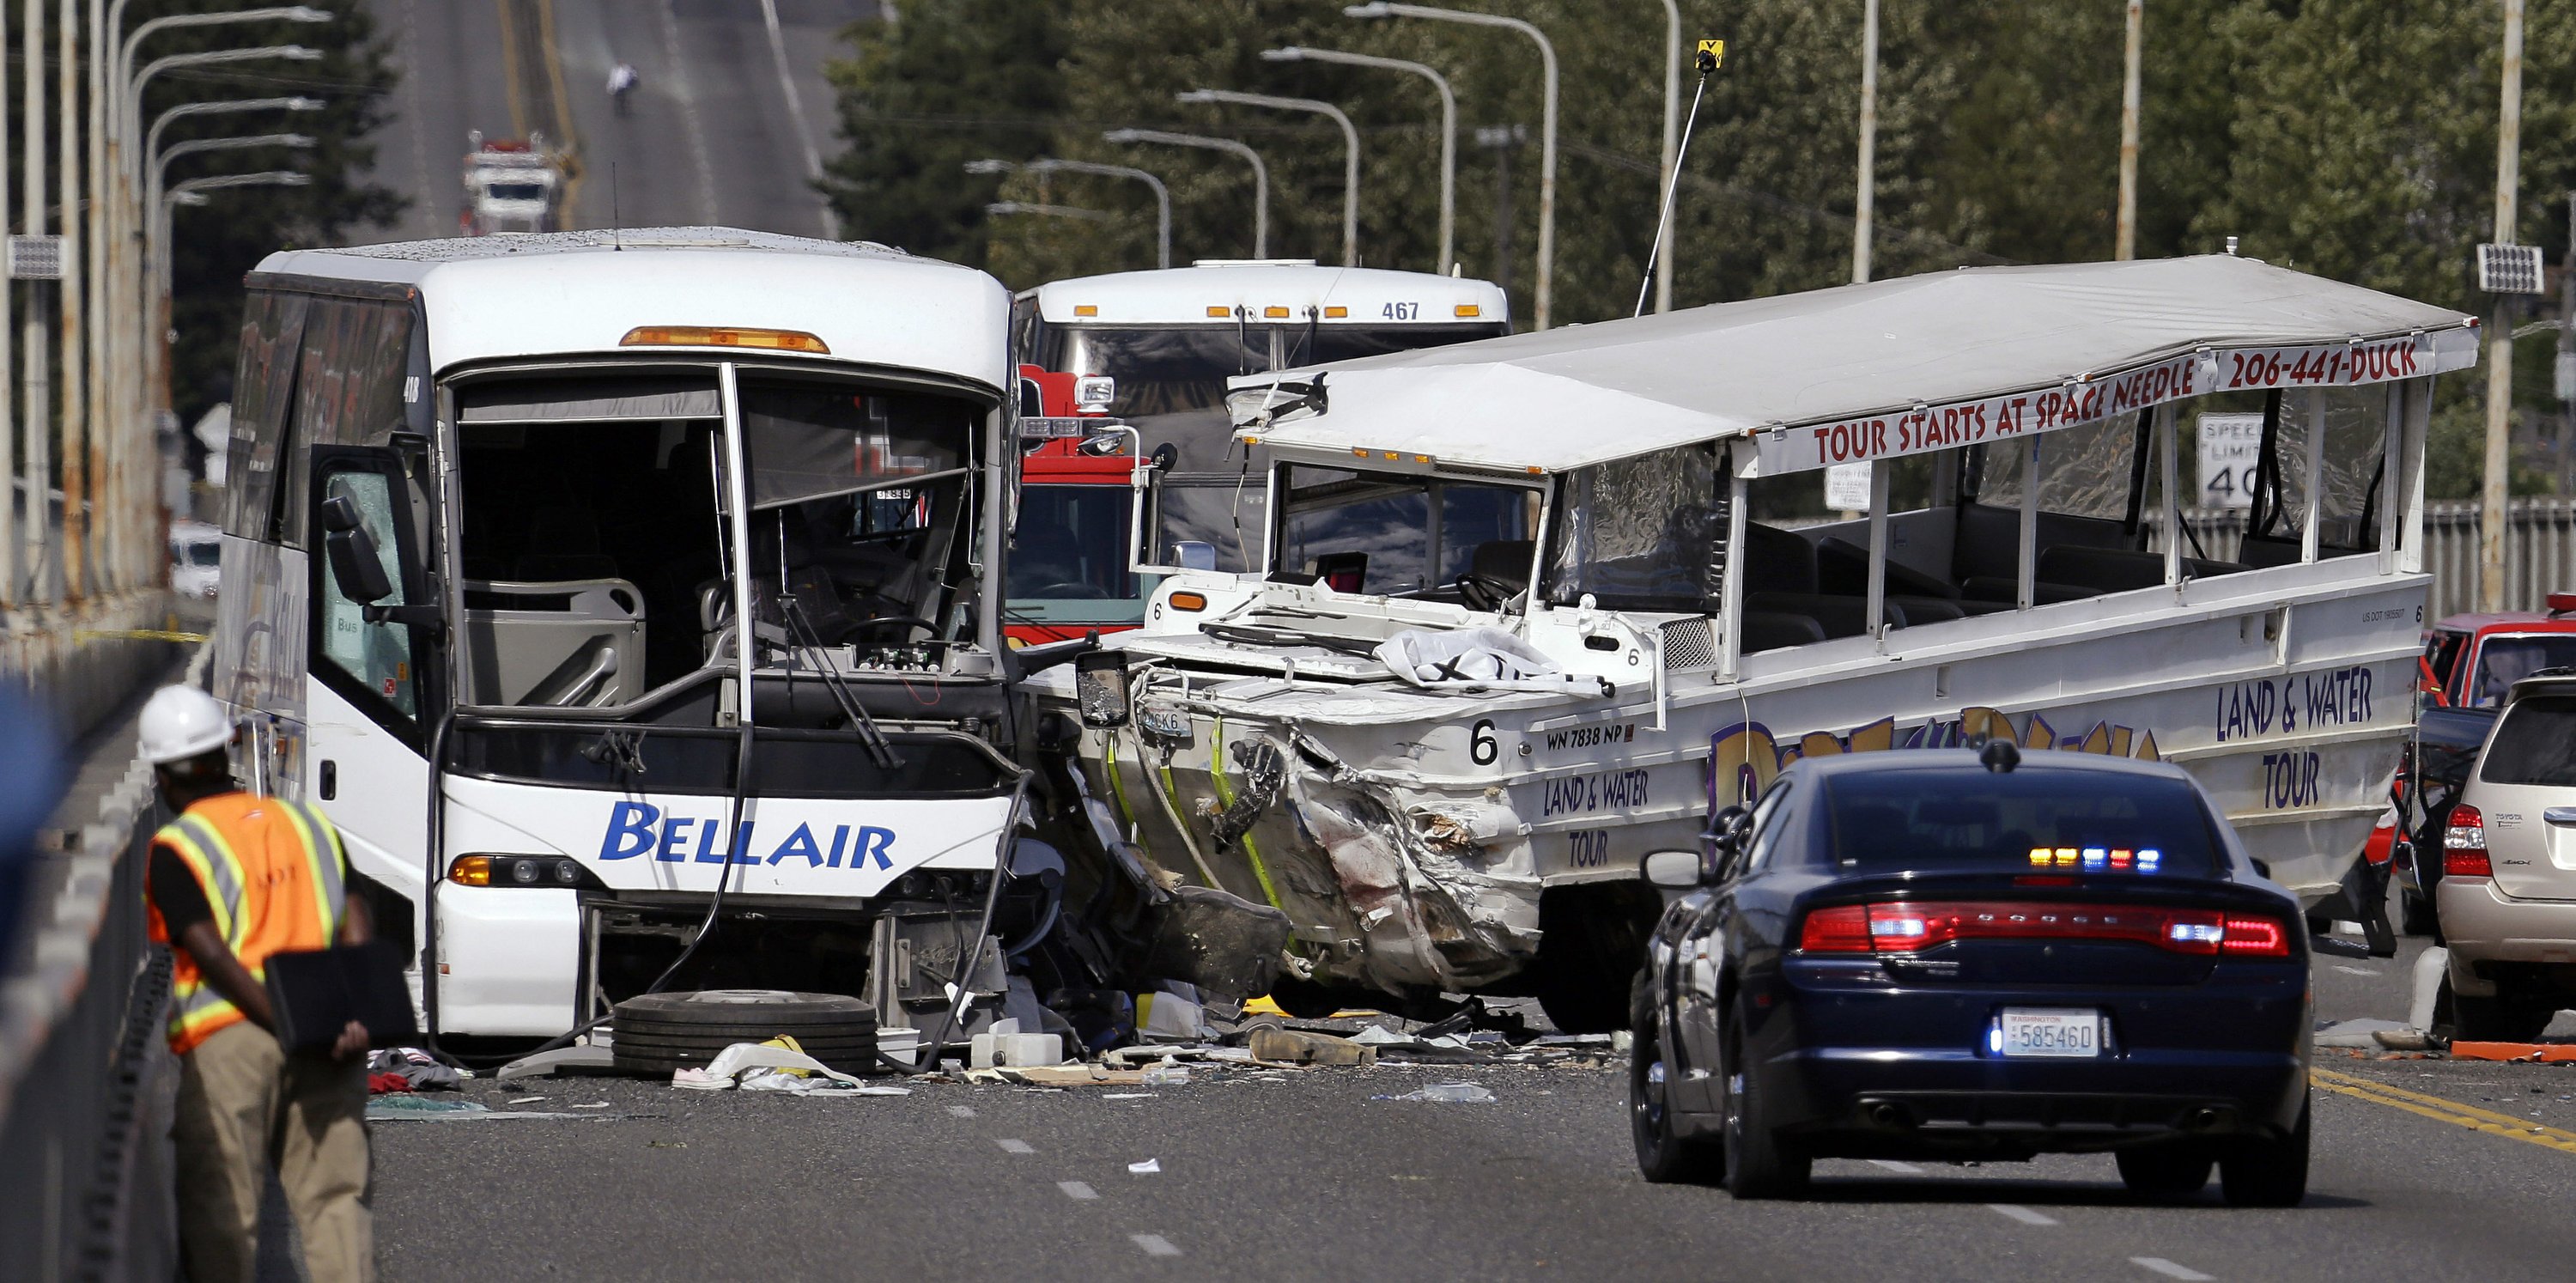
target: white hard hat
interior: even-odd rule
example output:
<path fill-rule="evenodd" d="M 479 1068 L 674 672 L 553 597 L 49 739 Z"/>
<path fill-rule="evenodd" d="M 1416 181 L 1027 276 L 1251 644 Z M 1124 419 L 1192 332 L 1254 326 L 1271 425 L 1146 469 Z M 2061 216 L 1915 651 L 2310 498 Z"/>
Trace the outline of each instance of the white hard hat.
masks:
<path fill-rule="evenodd" d="M 154 692 L 143 709 L 139 727 L 139 751 L 145 760 L 157 766 L 182 761 L 228 745 L 235 729 L 222 706 L 207 693 L 190 685 L 171 685 Z"/>

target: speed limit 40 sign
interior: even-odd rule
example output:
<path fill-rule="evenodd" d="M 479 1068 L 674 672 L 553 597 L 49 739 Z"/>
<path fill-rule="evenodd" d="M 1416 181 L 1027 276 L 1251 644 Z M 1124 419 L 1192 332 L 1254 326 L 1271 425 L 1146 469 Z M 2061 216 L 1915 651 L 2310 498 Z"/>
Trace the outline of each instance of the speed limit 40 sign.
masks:
<path fill-rule="evenodd" d="M 2250 509 L 2263 425 L 2263 414 L 2201 414 L 2197 420 L 2199 504 L 2207 508 Z"/>

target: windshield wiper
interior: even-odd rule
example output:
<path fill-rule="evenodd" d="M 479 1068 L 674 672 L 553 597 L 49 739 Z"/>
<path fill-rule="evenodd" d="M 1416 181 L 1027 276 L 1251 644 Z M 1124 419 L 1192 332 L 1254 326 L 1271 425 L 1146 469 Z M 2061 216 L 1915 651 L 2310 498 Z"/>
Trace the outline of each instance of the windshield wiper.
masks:
<path fill-rule="evenodd" d="M 891 743 L 849 688 L 844 678 L 832 664 L 818 634 L 807 618 L 799 601 L 788 591 L 779 595 L 783 617 L 788 623 L 793 647 L 807 655 L 822 678 L 827 689 L 849 719 L 863 746 L 880 770 L 891 772 L 901 767 L 901 760 Z"/>

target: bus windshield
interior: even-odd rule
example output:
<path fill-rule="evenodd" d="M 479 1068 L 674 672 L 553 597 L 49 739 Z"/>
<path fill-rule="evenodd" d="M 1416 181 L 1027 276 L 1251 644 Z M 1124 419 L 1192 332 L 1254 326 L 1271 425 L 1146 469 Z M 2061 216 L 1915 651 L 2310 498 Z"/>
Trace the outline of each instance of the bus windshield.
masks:
<path fill-rule="evenodd" d="M 1146 455 L 1169 447 L 1173 462 L 1163 478 L 1159 528 L 1147 555 L 1167 563 L 1176 562 L 1175 543 L 1198 544 L 1212 549 L 1217 570 L 1238 573 L 1251 569 L 1262 514 L 1241 512 L 1241 505 L 1260 503 L 1267 453 L 1237 446 L 1223 402 L 1227 380 L 1233 376 L 1496 337 L 1509 332 L 1507 324 L 1426 325 L 1298 323 L 1143 326 L 1046 325 L 1039 339 L 1037 360 L 1050 371 L 1113 376 L 1118 391 L 1109 413 L 1137 428 Z"/>
<path fill-rule="evenodd" d="M 464 703 L 618 705 L 689 675 L 716 658 L 732 633 L 723 406 L 713 371 L 644 374 L 588 372 L 470 382 L 458 388 L 462 511 L 458 549 L 465 580 L 470 682 Z M 889 388 L 847 377 L 745 369 L 738 382 L 751 541 L 741 552 L 759 622 L 837 646 L 952 640 L 954 596 L 973 537 L 971 451 L 983 408 L 964 398 Z"/>

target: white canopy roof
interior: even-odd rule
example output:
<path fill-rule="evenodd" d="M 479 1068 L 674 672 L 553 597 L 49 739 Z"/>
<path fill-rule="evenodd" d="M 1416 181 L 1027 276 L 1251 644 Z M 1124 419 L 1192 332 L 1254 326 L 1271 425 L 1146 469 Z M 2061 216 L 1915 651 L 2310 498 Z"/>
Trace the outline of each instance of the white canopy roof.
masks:
<path fill-rule="evenodd" d="M 1698 442 L 1752 434 L 1764 473 L 1913 453 L 2077 425 L 2165 401 L 2230 389 L 2349 386 L 2466 368 L 2476 362 L 2476 318 L 2231 255 L 2164 260 L 1956 270 L 1233 379 L 1240 430 L 1277 450 L 1418 452 L 1444 463 L 1558 471 Z M 1243 390 L 1310 383 L 1323 376 L 1325 410 L 1284 412 L 1264 423 Z"/>

